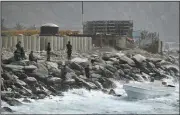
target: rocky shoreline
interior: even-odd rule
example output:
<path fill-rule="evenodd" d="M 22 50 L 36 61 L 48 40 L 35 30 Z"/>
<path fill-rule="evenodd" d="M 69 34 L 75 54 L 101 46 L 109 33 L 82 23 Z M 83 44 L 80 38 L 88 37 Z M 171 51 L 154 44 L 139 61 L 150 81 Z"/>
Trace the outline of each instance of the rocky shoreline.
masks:
<path fill-rule="evenodd" d="M 56 96 L 63 96 L 63 92 L 73 88 L 85 88 L 89 90 L 101 90 L 106 93 L 113 92 L 112 90 L 116 87 L 115 83 L 112 81 L 117 80 L 130 81 L 130 80 L 142 82 L 145 81 L 149 81 L 152 77 L 156 80 L 160 80 L 164 78 L 172 78 L 179 79 L 179 57 L 165 55 L 153 54 L 147 52 L 139 49 L 128 50 L 124 51 L 117 51 L 110 49 L 95 49 L 90 52 L 86 53 L 73 53 L 72 60 L 68 61 L 65 61 L 65 53 L 61 52 L 56 52 L 52 53 L 52 61 L 50 62 L 45 61 L 46 56 L 46 52 L 39 52 L 35 54 L 38 59 L 37 63 L 26 60 L 21 61 L 17 62 L 13 61 L 13 55 L 10 51 L 4 50 L 2 51 L 1 78 L 1 100 L 7 102 L 11 106 L 17 106 L 23 104 L 16 99 L 20 98 L 24 98 L 23 102 L 30 103 L 30 99 L 29 101 L 28 98 L 35 99 L 43 99 L 51 95 Z M 91 79 L 86 78 L 84 70 L 87 64 L 91 65 L 90 68 L 90 75 L 93 78 Z M 66 63 L 66 70 L 67 72 L 65 81 L 62 77 L 61 71 L 63 67 L 63 63 Z M 1 110 L 4 111 L 12 112 L 14 111 L 7 107 L 1 107 Z M 89 64 L 91 59 L 94 59 L 94 65 Z M 30 54 L 27 51 L 26 54 Z"/>

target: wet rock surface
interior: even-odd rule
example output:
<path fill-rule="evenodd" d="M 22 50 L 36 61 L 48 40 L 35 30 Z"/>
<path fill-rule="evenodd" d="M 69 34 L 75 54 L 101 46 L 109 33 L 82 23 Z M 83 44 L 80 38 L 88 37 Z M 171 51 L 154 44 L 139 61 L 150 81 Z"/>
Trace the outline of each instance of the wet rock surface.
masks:
<path fill-rule="evenodd" d="M 156 54 L 152 54 L 139 50 L 136 51 L 130 50 L 120 52 L 118 51 L 102 52 L 102 55 L 94 51 L 88 53 L 90 54 L 85 54 L 84 57 L 87 58 L 86 60 L 79 58 L 84 56 L 79 56 L 78 58 L 73 58 L 72 61 L 60 60 L 55 60 L 55 57 L 52 57 L 53 62 L 47 62 L 44 60 L 40 60 L 36 63 L 31 63 L 27 61 L 18 61 L 20 62 L 7 61 L 12 56 L 5 58 L 6 53 L 9 55 L 8 52 L 3 54 L 3 60 L 7 60 L 1 65 L 2 67 L 1 73 L 2 79 L 1 90 L 2 92 L 1 99 L 7 103 L 12 106 L 17 106 L 23 104 L 16 99 L 19 98 L 24 98 L 23 102 L 28 103 L 32 102 L 26 98 L 37 99 L 43 99 L 50 95 L 56 95 L 63 96 L 62 91 L 66 91 L 73 88 L 79 88 L 94 89 L 98 89 L 104 92 L 108 93 L 107 89 L 112 89 L 108 94 L 116 95 L 113 90 L 116 86 L 113 80 L 123 80 L 127 81 L 131 80 L 140 81 L 148 81 L 152 78 L 158 80 L 169 77 L 175 77 L 179 76 L 179 70 L 177 62 L 178 58 L 163 56 Z M 90 78 L 87 77 L 84 68 L 90 64 L 89 73 Z M 11 108 L 0 108 L 4 111 L 12 112 Z M 65 62 L 66 66 L 63 74 L 62 70 L 63 66 L 62 63 Z M 90 61 L 93 56 L 94 61 L 92 65 Z M 176 63 L 175 65 L 172 63 Z"/>

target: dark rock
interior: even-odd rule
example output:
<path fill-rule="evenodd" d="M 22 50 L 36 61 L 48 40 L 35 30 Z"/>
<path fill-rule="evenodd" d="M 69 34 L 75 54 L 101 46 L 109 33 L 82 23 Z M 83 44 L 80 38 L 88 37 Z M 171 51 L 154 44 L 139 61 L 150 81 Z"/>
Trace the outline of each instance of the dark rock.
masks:
<path fill-rule="evenodd" d="M 24 81 L 28 84 L 33 84 L 31 85 L 36 84 L 37 84 L 37 80 L 33 77 L 27 77 Z"/>
<path fill-rule="evenodd" d="M 120 64 L 120 67 L 124 69 L 132 69 L 132 67 L 127 64 Z"/>
<path fill-rule="evenodd" d="M 82 83 L 83 85 L 84 86 L 91 89 L 96 89 L 98 87 L 93 83 L 91 82 L 87 82 L 81 78 L 80 78 L 76 76 L 74 76 L 74 79 L 77 80 L 77 81 Z"/>
<path fill-rule="evenodd" d="M 35 78 L 40 81 L 44 81 L 43 82 L 48 78 L 48 74 L 45 74 L 36 72 L 34 73 L 27 73 L 27 75 Z"/>
<path fill-rule="evenodd" d="M 81 66 L 78 64 L 74 62 L 73 61 L 70 65 L 70 68 L 73 69 L 80 71 L 84 71 L 83 70 L 82 66 Z"/>
<path fill-rule="evenodd" d="M 50 70 L 49 68 L 49 73 L 51 73 L 51 75 L 55 77 L 59 77 L 60 79 L 61 75 L 61 70 L 55 68 L 51 68 Z"/>
<path fill-rule="evenodd" d="M 100 89 L 103 89 L 103 87 L 100 82 L 96 81 L 92 82 Z"/>
<path fill-rule="evenodd" d="M 32 102 L 26 98 L 25 99 L 24 97 L 23 102 L 30 103 Z"/>
<path fill-rule="evenodd" d="M 19 101 L 13 98 L 9 98 L 8 102 L 7 100 L 6 102 L 11 106 L 18 106 L 23 104 Z"/>
<path fill-rule="evenodd" d="M 150 68 L 155 68 L 155 65 L 151 62 L 147 62 L 147 66 Z"/>
<path fill-rule="evenodd" d="M 112 80 L 107 78 L 100 78 L 99 81 L 102 85 L 104 88 L 115 88 L 116 86 Z"/>
<path fill-rule="evenodd" d="M 7 107 L 3 107 L 2 109 L 1 107 L 1 112 L 14 112 L 11 108 Z"/>
<path fill-rule="evenodd" d="M 121 56 L 119 59 L 124 62 L 129 64 L 131 66 L 135 66 L 135 62 L 131 59 L 124 55 L 125 56 Z"/>
<path fill-rule="evenodd" d="M 110 96 L 111 95 L 116 95 L 115 91 L 112 89 L 109 91 Z"/>
<path fill-rule="evenodd" d="M 45 94 L 38 94 L 39 99 L 43 99 L 47 96 Z"/>
<path fill-rule="evenodd" d="M 112 72 L 107 69 L 103 68 L 102 67 L 101 72 L 102 77 L 113 78 L 114 76 Z"/>
<path fill-rule="evenodd" d="M 115 71 L 116 73 L 117 69 L 111 65 L 107 64 L 104 66 L 107 70 L 108 70 L 114 73 Z"/>
<path fill-rule="evenodd" d="M 120 76 L 124 76 L 125 73 L 120 69 L 118 69 L 118 72 Z"/>
<path fill-rule="evenodd" d="M 26 79 L 28 77 L 25 73 L 18 71 L 19 72 L 14 72 L 15 75 L 21 80 Z"/>
<path fill-rule="evenodd" d="M 62 80 L 61 78 L 56 77 L 52 77 L 47 79 L 47 83 L 52 84 L 60 84 Z"/>

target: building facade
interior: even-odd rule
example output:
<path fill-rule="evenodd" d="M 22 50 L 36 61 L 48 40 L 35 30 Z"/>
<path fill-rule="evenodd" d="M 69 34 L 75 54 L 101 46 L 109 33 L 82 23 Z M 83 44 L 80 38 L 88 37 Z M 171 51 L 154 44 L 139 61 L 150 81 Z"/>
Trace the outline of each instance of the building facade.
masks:
<path fill-rule="evenodd" d="M 83 33 L 86 34 L 94 35 L 97 34 L 107 34 L 118 35 L 122 36 L 127 35 L 128 37 L 132 37 L 133 27 L 133 21 L 131 20 L 122 21 L 116 20 L 102 20 L 100 21 L 88 21 L 84 23 L 83 28 Z"/>

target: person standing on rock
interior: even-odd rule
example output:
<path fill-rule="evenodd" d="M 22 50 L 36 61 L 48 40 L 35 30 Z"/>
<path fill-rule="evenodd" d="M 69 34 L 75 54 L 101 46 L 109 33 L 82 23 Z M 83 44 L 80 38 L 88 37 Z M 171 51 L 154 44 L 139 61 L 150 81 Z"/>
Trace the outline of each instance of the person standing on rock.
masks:
<path fill-rule="evenodd" d="M 90 73 L 89 70 L 90 72 L 89 66 L 88 64 L 85 68 L 85 74 L 88 79 L 90 78 Z"/>
<path fill-rule="evenodd" d="M 51 47 L 49 42 L 46 50 L 47 52 L 47 61 L 50 61 L 50 55 Z"/>
<path fill-rule="evenodd" d="M 69 40 L 67 46 L 66 44 L 67 50 L 67 55 L 69 61 L 71 58 L 72 49 L 72 45 L 71 45 Z"/>
<path fill-rule="evenodd" d="M 61 77 L 64 82 L 66 78 L 66 72 L 67 74 L 66 70 L 66 66 L 64 62 L 62 65 L 63 66 L 61 70 Z"/>
<path fill-rule="evenodd" d="M 29 55 L 29 61 L 35 61 L 37 64 L 37 59 L 34 57 L 33 52 L 32 50 L 31 53 Z"/>

